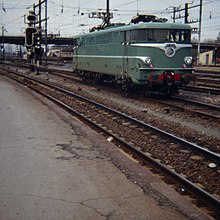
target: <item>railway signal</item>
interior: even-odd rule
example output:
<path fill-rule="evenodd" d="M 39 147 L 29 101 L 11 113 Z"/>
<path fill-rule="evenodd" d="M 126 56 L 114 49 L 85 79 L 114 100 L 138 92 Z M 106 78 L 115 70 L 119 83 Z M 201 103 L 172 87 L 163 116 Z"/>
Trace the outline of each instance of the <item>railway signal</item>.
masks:
<path fill-rule="evenodd" d="M 39 66 L 41 63 L 41 55 L 42 57 L 44 51 L 42 47 L 42 32 L 43 34 L 42 22 L 45 22 L 45 30 L 44 28 L 45 33 L 45 37 L 46 53 L 44 54 L 47 54 L 47 19 L 48 21 L 47 14 L 47 0 L 39 0 L 39 4 L 33 6 L 33 10 L 29 11 L 29 13 L 28 14 L 24 16 L 24 22 L 29 25 L 28 26 L 25 31 L 25 44 L 27 48 L 27 53 L 30 60 L 31 65 L 31 69 L 35 70 L 35 65 L 37 62 L 37 73 L 39 73 Z M 45 17 L 43 20 L 42 17 L 42 4 L 45 4 Z M 47 58 L 46 61 L 47 63 Z"/>
<path fill-rule="evenodd" d="M 43 54 L 43 48 L 41 46 L 41 33 L 39 32 L 35 34 L 35 52 L 37 56 L 39 56 Z"/>
<path fill-rule="evenodd" d="M 28 14 L 24 16 L 24 23 L 28 24 L 30 27 L 34 25 L 36 23 L 37 19 L 37 17 L 34 11 L 29 11 L 29 13 Z"/>
<path fill-rule="evenodd" d="M 26 27 L 25 34 L 25 44 L 27 48 L 30 48 L 34 46 L 35 42 L 35 35 L 37 32 L 37 28 L 33 27 L 28 27 L 27 29 Z"/>
<path fill-rule="evenodd" d="M 35 34 L 35 47 L 41 47 L 41 33 L 39 32 Z"/>
<path fill-rule="evenodd" d="M 27 19 L 29 23 L 34 23 L 36 20 L 36 16 L 34 12 L 32 11 L 31 10 L 27 16 Z"/>

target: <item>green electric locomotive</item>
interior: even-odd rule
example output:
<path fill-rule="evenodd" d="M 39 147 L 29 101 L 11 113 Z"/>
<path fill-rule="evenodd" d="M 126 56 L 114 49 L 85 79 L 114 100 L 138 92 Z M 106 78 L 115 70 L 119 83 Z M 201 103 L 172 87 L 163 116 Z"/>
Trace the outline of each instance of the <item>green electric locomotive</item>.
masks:
<path fill-rule="evenodd" d="M 191 40 L 191 26 L 183 24 L 166 23 L 160 20 L 155 22 L 146 22 L 129 24 L 129 25 L 120 24 L 107 27 L 102 30 L 92 32 L 74 37 L 73 60 L 73 70 L 79 74 L 83 78 L 97 82 L 109 81 L 115 83 L 125 89 L 132 88 L 136 88 L 145 91 L 150 90 L 168 93 L 175 93 L 180 86 L 188 84 L 192 77 L 192 69 Z"/>

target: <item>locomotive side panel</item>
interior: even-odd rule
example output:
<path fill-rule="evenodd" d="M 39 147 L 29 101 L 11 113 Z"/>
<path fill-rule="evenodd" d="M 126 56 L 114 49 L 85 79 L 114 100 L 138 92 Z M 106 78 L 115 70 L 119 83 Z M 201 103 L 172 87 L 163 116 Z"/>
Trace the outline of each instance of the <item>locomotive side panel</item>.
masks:
<path fill-rule="evenodd" d="M 80 45 L 74 49 L 74 69 L 92 72 L 96 72 L 111 75 L 116 75 L 120 76 L 123 72 L 122 68 L 123 60 L 123 46 L 120 41 L 120 36 L 121 38 L 120 32 L 109 32 L 107 33 L 95 34 L 82 37 Z"/>

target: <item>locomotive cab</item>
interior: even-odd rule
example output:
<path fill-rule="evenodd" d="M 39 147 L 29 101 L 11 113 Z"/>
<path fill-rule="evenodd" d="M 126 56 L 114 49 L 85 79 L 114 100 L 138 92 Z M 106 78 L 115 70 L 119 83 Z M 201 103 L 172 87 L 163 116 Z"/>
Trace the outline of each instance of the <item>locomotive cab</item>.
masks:
<path fill-rule="evenodd" d="M 173 24 L 167 25 L 159 23 L 155 24 L 150 24 L 147 26 L 139 25 L 137 29 L 135 28 L 126 32 L 126 42 L 125 47 L 128 47 L 125 51 L 127 57 L 135 57 L 135 59 L 130 59 L 127 64 L 131 72 L 132 81 L 140 85 L 146 83 L 151 90 L 172 91 L 177 90 L 179 86 L 188 84 L 192 77 L 192 63 L 191 48 L 192 46 L 190 42 L 191 30 L 190 26 Z"/>

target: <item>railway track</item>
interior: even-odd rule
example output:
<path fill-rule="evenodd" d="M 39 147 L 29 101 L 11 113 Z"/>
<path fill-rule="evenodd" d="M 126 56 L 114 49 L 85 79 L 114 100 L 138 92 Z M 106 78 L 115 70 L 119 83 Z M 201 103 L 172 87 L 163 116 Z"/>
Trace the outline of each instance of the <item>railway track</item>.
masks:
<path fill-rule="evenodd" d="M 181 88 L 183 90 L 192 91 L 194 92 L 207 93 L 215 95 L 219 95 L 220 93 L 220 68 L 218 67 L 211 71 L 210 69 L 203 70 L 200 68 L 196 68 L 195 71 L 194 76 L 195 74 L 195 78 L 194 82 L 188 85 Z"/>
<path fill-rule="evenodd" d="M 216 90 L 220 91 L 220 74 L 219 67 L 218 69 L 213 71 L 207 70 L 197 70 L 194 74 L 196 78 L 193 85 L 195 88 L 199 88 L 203 87 L 205 89 L 209 89 L 211 93 L 212 92 L 215 92 Z"/>
<path fill-rule="evenodd" d="M 216 89 L 212 88 L 209 87 L 209 88 L 201 86 L 199 87 L 187 85 L 188 86 L 182 87 L 181 86 L 181 90 L 188 91 L 190 91 L 200 93 L 207 93 L 213 95 L 220 95 L 220 89 Z"/>
<path fill-rule="evenodd" d="M 168 106 L 175 109 L 179 109 L 179 110 L 196 114 L 202 117 L 210 118 L 219 120 L 220 118 L 220 106 L 214 105 L 209 104 L 192 100 L 186 98 L 176 97 L 177 96 L 167 97 L 164 101 L 159 95 L 159 99 L 155 98 L 153 100 L 166 106 Z"/>
<path fill-rule="evenodd" d="M 201 87 L 210 88 L 210 90 L 214 89 L 212 88 L 220 90 L 220 80 L 216 80 L 210 79 L 204 78 L 206 79 L 197 79 L 195 86 L 197 87 Z"/>
<path fill-rule="evenodd" d="M 143 162 L 151 165 L 176 182 L 181 185 L 182 189 L 193 194 L 206 204 L 219 212 L 220 208 L 220 181 L 218 177 L 219 173 L 220 155 L 214 151 L 209 150 L 203 147 L 187 141 L 167 132 L 145 123 L 144 122 L 91 100 L 44 81 L 31 78 L 10 70 L 6 72 L 2 70 L 4 75 L 10 76 L 20 82 L 33 89 L 56 103 L 102 132 L 113 141 L 137 157 Z M 209 185 L 209 179 L 213 181 Z"/>
<path fill-rule="evenodd" d="M 196 74 L 204 76 L 208 76 L 213 75 L 219 78 L 220 78 L 220 66 L 204 66 L 200 67 L 195 67 L 195 74 Z"/>
<path fill-rule="evenodd" d="M 183 99 L 176 97 L 172 97 L 172 99 L 168 99 L 167 96 L 165 101 L 159 100 L 160 99 L 155 99 L 153 100 L 157 102 L 175 109 L 178 109 L 182 111 L 194 113 L 196 115 L 200 115 L 198 116 L 219 120 L 220 118 L 220 107 L 218 106 L 212 105 L 191 100 Z M 80 82 L 84 81 L 83 80 L 77 76 L 74 75 L 72 71 L 64 70 L 62 70 L 54 68 L 41 67 L 40 70 L 56 76 L 75 81 Z M 15 64 L 18 65 L 24 68 L 28 68 L 31 66 L 27 65 L 21 64 Z M 193 91 L 196 88 L 194 87 Z M 209 92 L 210 94 L 210 90 L 208 90 Z M 220 95 L 220 91 L 219 89 L 219 93 Z"/>
<path fill-rule="evenodd" d="M 219 120 L 220 118 L 220 107 L 215 105 L 212 105 L 191 100 L 177 97 L 172 97 L 172 99 L 168 99 L 168 97 L 166 97 L 166 101 L 162 100 L 165 98 L 154 98 L 153 101 L 157 103 L 159 103 L 167 107 L 169 107 L 168 111 L 172 110 L 176 111 L 178 108 L 178 110 L 183 112 L 187 112 L 193 115 L 193 116 L 197 116 L 213 120 L 214 119 Z M 55 75 L 56 76 L 61 77 L 67 80 L 72 80 L 76 82 L 82 83 L 83 81 L 82 79 L 75 75 L 74 75 L 72 71 L 66 70 L 62 70 L 54 68 L 41 67 L 40 70 L 49 74 Z M 29 65 L 20 64 L 16 64 L 24 68 L 29 68 Z"/>
<path fill-rule="evenodd" d="M 177 97 L 173 97 L 169 99 L 168 100 L 167 96 L 165 101 L 162 101 L 157 99 L 153 101 L 155 101 L 177 109 L 181 109 L 183 111 L 192 112 L 190 113 L 195 113 L 198 115 L 203 117 L 204 116 L 210 118 L 216 119 L 220 119 L 220 106 L 212 105 L 191 100 Z M 50 73 L 57 76 L 66 78 L 67 79 L 76 80 L 80 82 L 82 82 L 83 81 L 79 78 L 74 76 L 72 72 L 70 71 L 63 71 L 62 69 L 62 73 L 57 69 L 47 69 Z"/>

